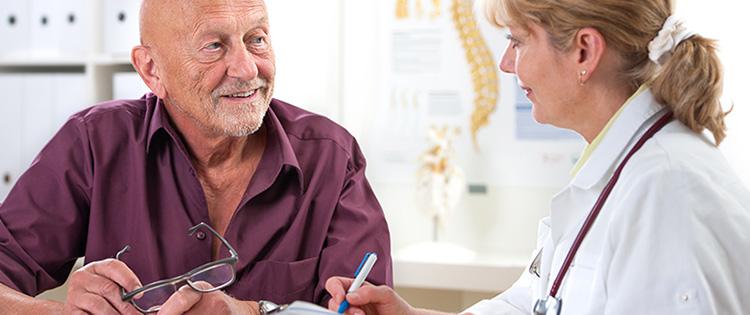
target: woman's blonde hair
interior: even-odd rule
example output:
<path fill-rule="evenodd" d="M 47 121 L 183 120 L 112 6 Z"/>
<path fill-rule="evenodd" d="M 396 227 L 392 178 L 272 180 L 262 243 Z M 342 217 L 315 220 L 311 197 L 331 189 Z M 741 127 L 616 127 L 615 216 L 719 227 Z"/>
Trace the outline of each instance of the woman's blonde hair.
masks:
<path fill-rule="evenodd" d="M 695 34 L 683 41 L 675 48 L 671 57 L 660 67 L 648 58 L 648 44 L 658 33 L 673 10 L 673 0 L 485 0 L 487 18 L 499 27 L 514 26 L 528 31 L 532 23 L 544 28 L 552 45 L 562 51 L 569 49 L 579 29 L 592 26 L 603 35 L 609 47 L 613 48 L 622 58 L 622 75 L 634 91 L 644 83 L 651 82 L 651 89 L 657 101 L 672 109 L 675 117 L 694 131 L 699 133 L 706 129 L 711 131 L 718 146 L 726 136 L 725 115 L 719 100 L 722 92 L 722 66 L 717 56 L 715 42 Z"/>

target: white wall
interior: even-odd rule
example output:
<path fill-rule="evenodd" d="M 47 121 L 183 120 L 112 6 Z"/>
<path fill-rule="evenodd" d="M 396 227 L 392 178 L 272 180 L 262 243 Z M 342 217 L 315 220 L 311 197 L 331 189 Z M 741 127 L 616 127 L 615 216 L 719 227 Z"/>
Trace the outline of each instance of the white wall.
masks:
<path fill-rule="evenodd" d="M 341 69 L 341 44 L 340 35 L 342 31 L 341 18 L 341 0 L 318 0 L 312 1 L 290 0 L 268 0 L 267 3 L 271 28 L 270 35 L 276 58 L 277 75 L 274 96 L 287 102 L 327 116 L 336 120 L 340 117 Z"/>
<path fill-rule="evenodd" d="M 726 140 L 720 147 L 729 161 L 747 185 L 750 185 L 750 128 L 750 90 L 748 86 L 748 75 L 750 75 L 750 43 L 748 39 L 746 23 L 747 19 L 747 5 L 745 1 L 723 0 L 708 1 L 700 0 L 677 0 L 677 13 L 685 17 L 695 31 L 702 35 L 719 40 L 720 56 L 725 68 L 725 83 L 723 103 L 727 110 L 734 104 L 733 112 L 727 117 L 728 135 Z"/>

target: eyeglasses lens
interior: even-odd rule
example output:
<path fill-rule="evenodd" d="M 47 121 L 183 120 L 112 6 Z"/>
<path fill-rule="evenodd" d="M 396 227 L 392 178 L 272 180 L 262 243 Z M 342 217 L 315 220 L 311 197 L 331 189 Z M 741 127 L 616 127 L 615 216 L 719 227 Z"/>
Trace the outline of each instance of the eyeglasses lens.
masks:
<path fill-rule="evenodd" d="M 191 276 L 188 280 L 192 285 L 195 288 L 199 291 L 205 291 L 203 292 L 212 291 L 221 288 L 231 283 L 234 279 L 234 268 L 229 264 L 221 264 L 201 271 Z"/>
<path fill-rule="evenodd" d="M 134 297 L 132 301 L 140 310 L 148 312 L 156 311 L 162 304 L 166 302 L 173 293 L 176 292 L 176 287 L 172 284 L 165 284 L 165 285 L 153 288 L 149 290 L 142 292 L 143 295 Z"/>

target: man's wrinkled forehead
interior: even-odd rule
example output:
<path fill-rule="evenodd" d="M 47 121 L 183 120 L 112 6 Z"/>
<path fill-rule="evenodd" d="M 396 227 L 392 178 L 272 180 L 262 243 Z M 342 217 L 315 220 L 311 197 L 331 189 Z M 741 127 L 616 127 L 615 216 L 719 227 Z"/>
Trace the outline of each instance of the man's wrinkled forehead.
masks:
<path fill-rule="evenodd" d="M 190 32 L 194 32 L 205 25 L 213 17 L 220 17 L 228 15 L 238 15 L 253 14 L 257 22 L 268 24 L 267 12 L 264 0 L 142 0 L 140 27 L 142 41 L 147 42 L 160 35 Z"/>

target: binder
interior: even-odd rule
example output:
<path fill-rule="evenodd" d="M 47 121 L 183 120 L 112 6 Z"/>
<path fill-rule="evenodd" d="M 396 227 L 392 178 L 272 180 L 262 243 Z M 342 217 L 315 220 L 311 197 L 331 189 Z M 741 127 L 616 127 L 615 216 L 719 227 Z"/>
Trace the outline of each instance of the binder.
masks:
<path fill-rule="evenodd" d="M 30 23 L 31 55 L 37 57 L 42 57 L 57 56 L 59 53 L 59 49 L 61 22 L 60 5 L 63 1 L 53 0 L 30 0 L 30 5 L 31 19 Z"/>
<path fill-rule="evenodd" d="M 54 133 L 54 113 L 52 109 L 54 105 L 53 89 L 55 81 L 55 74 L 27 74 L 23 80 L 24 84 L 22 90 L 24 94 L 24 101 L 21 110 L 21 157 L 23 169 L 27 168 L 46 143 L 50 140 Z"/>
<path fill-rule="evenodd" d="M 86 5 L 86 0 L 65 0 L 60 2 L 60 10 L 55 14 L 55 18 L 59 19 L 60 33 L 59 50 L 62 55 L 71 56 L 80 56 L 85 54 L 90 51 L 92 47 L 92 29 L 90 25 L 92 19 L 90 15 L 92 10 Z"/>
<path fill-rule="evenodd" d="M 4 40 L 6 44 L 0 45 L 0 56 L 9 57 L 16 57 L 26 55 L 30 47 L 30 26 L 31 22 L 30 15 L 30 6 L 28 0 L 4 0 L 2 5 L 0 5 L 0 39 Z"/>
<path fill-rule="evenodd" d="M 52 126 L 53 133 L 60 129 L 65 122 L 74 114 L 83 109 L 92 105 L 91 103 L 89 91 L 86 86 L 86 76 L 82 73 L 63 73 L 55 75 L 54 80 L 54 88 L 52 110 L 53 113 Z"/>
<path fill-rule="evenodd" d="M 58 73 L 0 74 L 0 94 L 4 98 L 0 106 L 0 147 L 2 147 L 0 158 L 0 200 L 4 199 L 17 178 L 32 162 L 37 155 L 72 114 L 91 105 L 90 94 L 86 84 L 86 76 L 82 73 Z"/>
<path fill-rule="evenodd" d="M 105 0 L 103 5 L 102 22 L 104 25 L 104 52 L 114 56 L 129 56 L 130 52 L 134 46 L 139 44 L 140 40 L 139 31 L 139 17 L 140 1 L 136 0 Z"/>
<path fill-rule="evenodd" d="M 21 111 L 24 96 L 22 92 L 24 82 L 22 76 L 17 74 L 0 74 L 0 93 L 3 97 L 3 101 L 0 104 L 0 149 L 1 154 L 0 157 L 0 202 L 2 202 L 22 172 L 21 164 L 21 137 L 19 137 L 19 131 L 21 128 Z"/>

